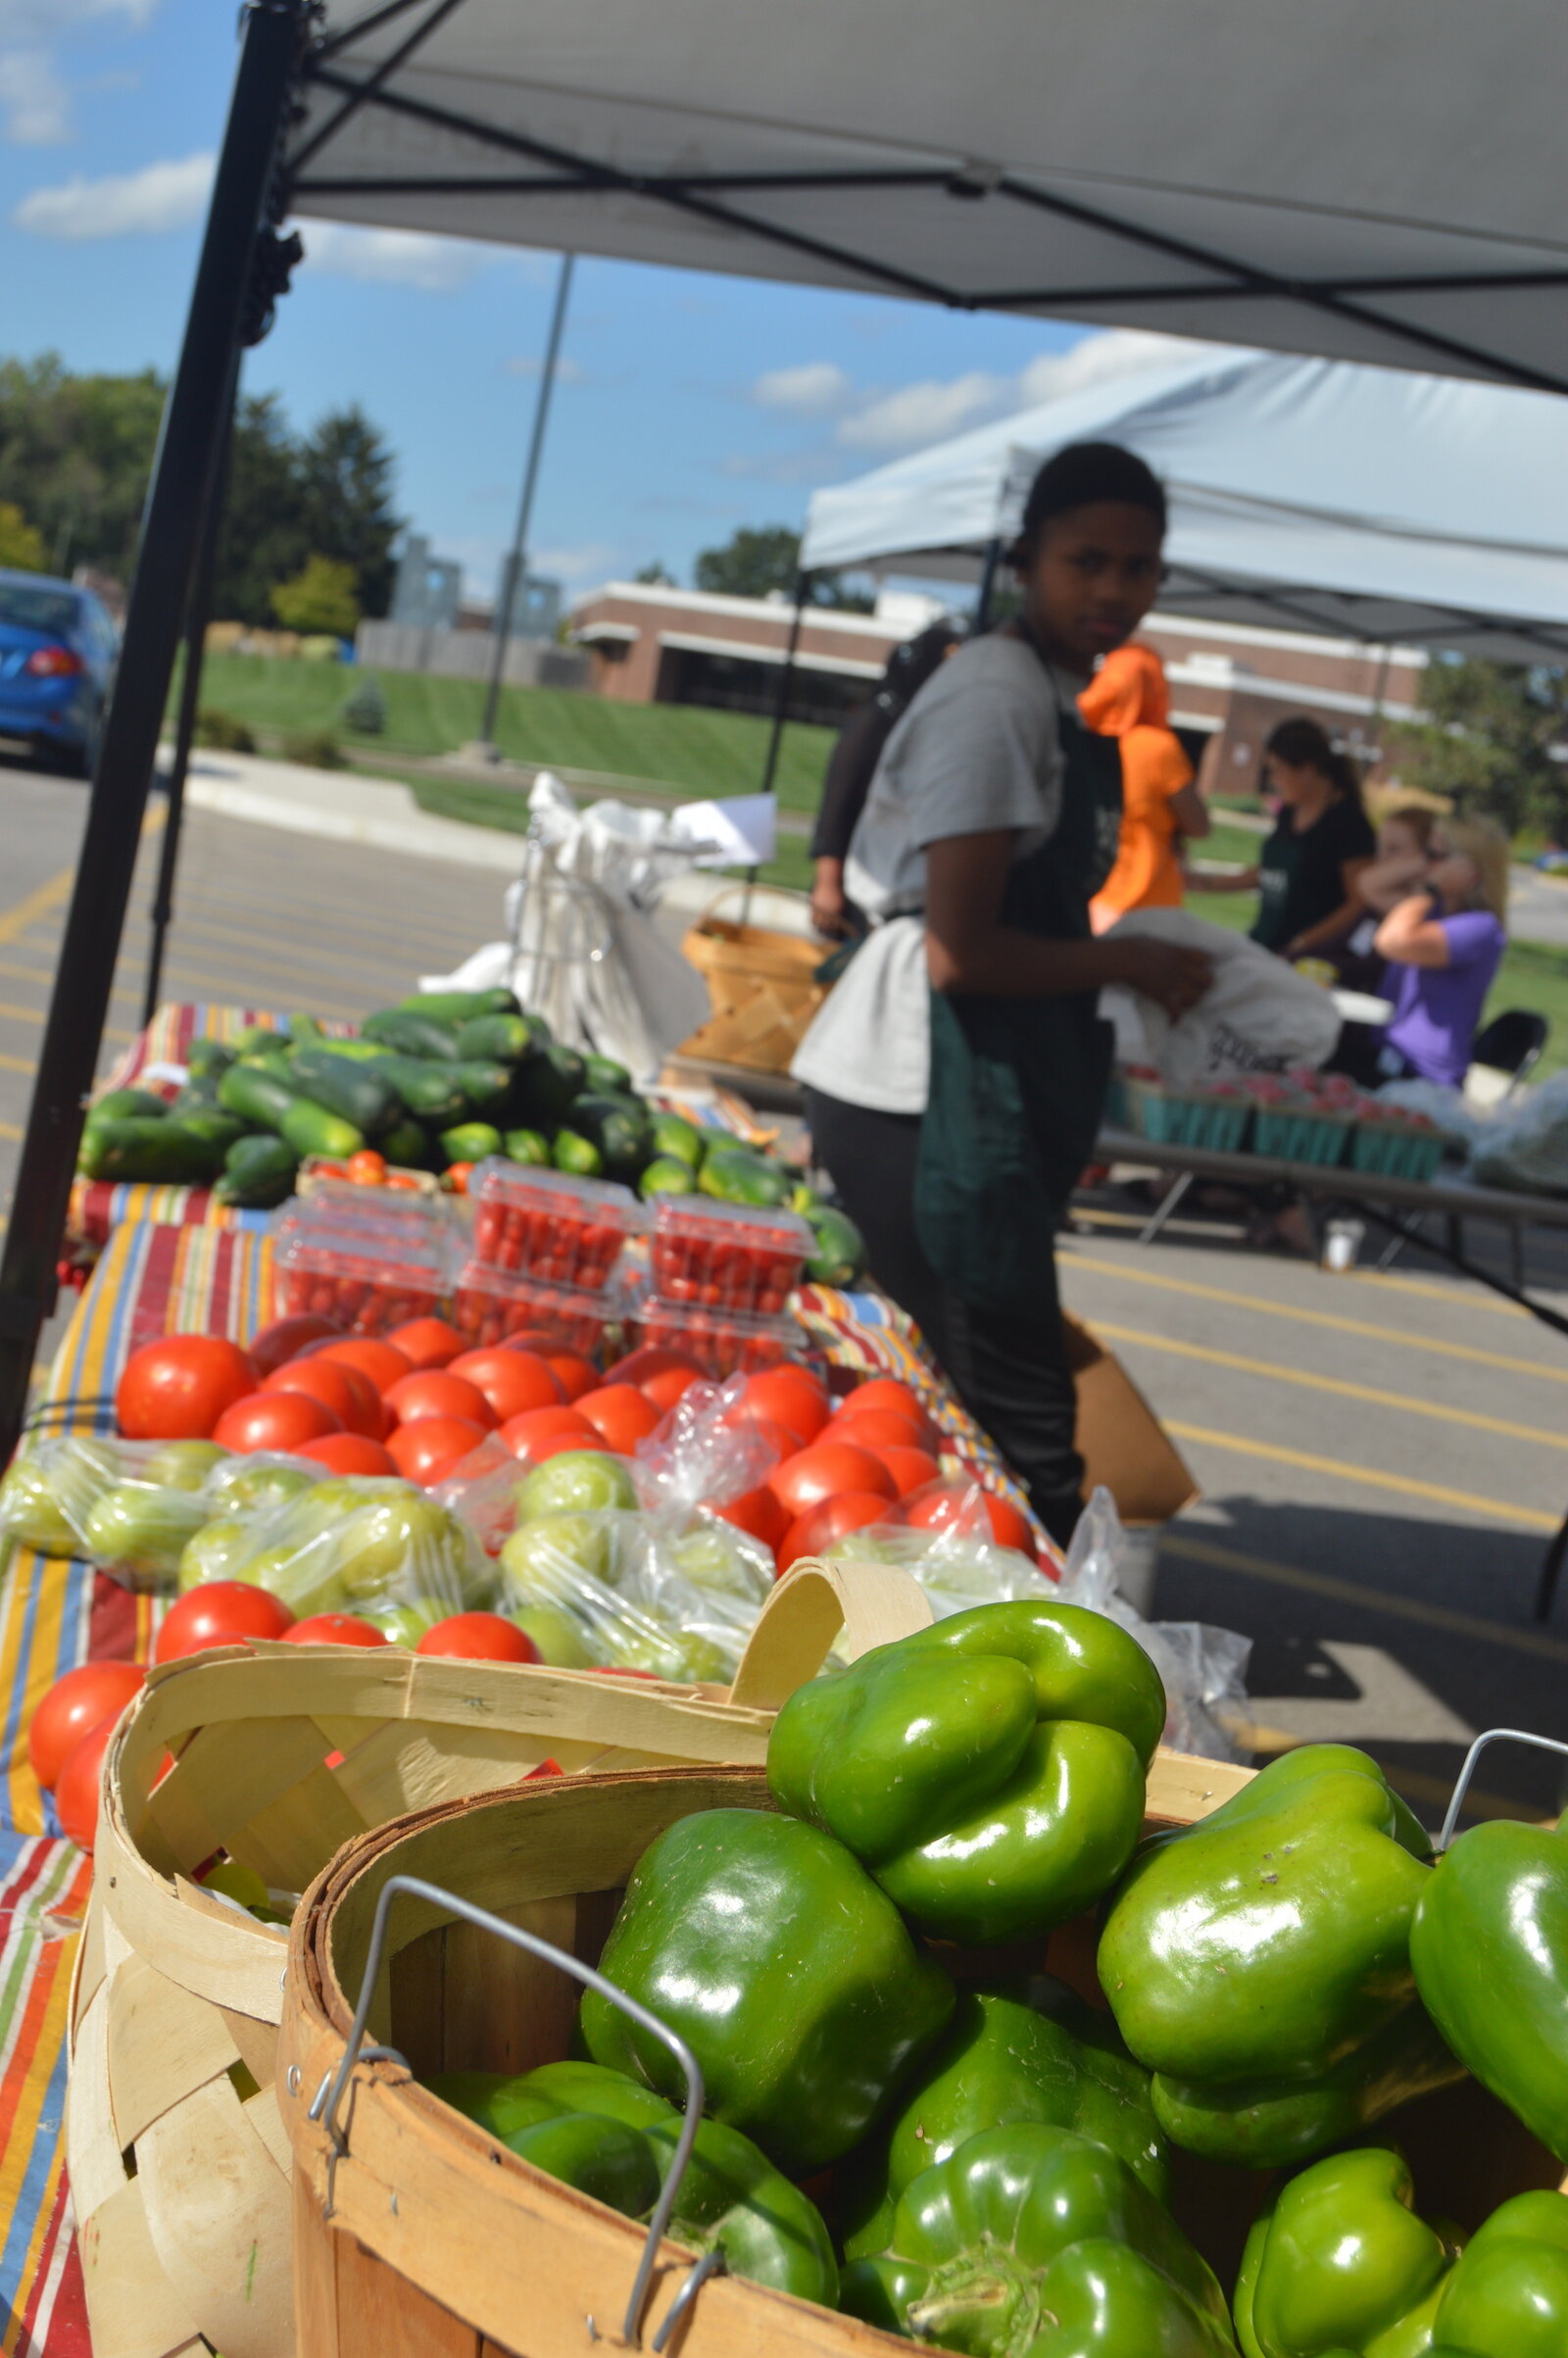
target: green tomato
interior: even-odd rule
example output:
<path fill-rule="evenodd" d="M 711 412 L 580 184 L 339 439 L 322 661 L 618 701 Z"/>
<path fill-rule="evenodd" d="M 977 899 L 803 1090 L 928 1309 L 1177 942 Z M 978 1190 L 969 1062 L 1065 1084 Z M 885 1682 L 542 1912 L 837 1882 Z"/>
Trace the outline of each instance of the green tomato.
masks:
<path fill-rule="evenodd" d="M 50 1557 L 69 1558 L 77 1552 L 78 1540 L 62 1511 L 43 1468 L 25 1459 L 18 1459 L 0 1480 L 0 1528 L 14 1535 L 24 1545 Z"/>
<path fill-rule="evenodd" d="M 236 1456 L 214 1473 L 208 1485 L 210 1497 L 224 1509 L 268 1508 L 288 1502 L 315 1487 L 315 1476 L 304 1467 L 266 1453 Z"/>
<path fill-rule="evenodd" d="M 518 1527 L 504 1544 L 499 1560 L 504 1578 L 514 1592 L 527 1600 L 569 1598 L 576 1576 L 584 1575 L 601 1584 L 609 1583 L 614 1571 L 614 1528 L 606 1520 L 591 1514 L 542 1515 Z"/>
<path fill-rule="evenodd" d="M 220 1892 L 235 1900 L 252 1913 L 265 1910 L 270 1912 L 270 1897 L 268 1888 L 255 1871 L 235 1861 L 224 1859 L 201 1876 L 202 1889 Z"/>
<path fill-rule="evenodd" d="M 165 1443 L 146 1463 L 141 1477 L 144 1481 L 176 1490 L 194 1492 L 204 1488 L 215 1467 L 225 1460 L 228 1453 L 210 1440 L 188 1439 Z"/>
<path fill-rule="evenodd" d="M 88 1514 L 84 1528 L 87 1553 L 94 1561 L 145 1578 L 174 1578 L 185 1547 L 192 1536 L 212 1518 L 209 1506 L 188 1493 L 129 1482 L 116 1485 L 99 1498 Z"/>
<path fill-rule="evenodd" d="M 346 1597 L 328 1550 L 315 1547 L 302 1548 L 284 1544 L 268 1548 L 252 1558 L 242 1577 L 268 1589 L 287 1603 L 298 1619 L 346 1608 Z"/>
<path fill-rule="evenodd" d="M 671 1562 L 682 1578 L 696 1586 L 760 1603 L 772 1584 L 772 1577 L 749 1557 L 730 1526 L 709 1522 L 681 1536 L 670 1547 Z"/>
<path fill-rule="evenodd" d="M 414 1648 L 427 1630 L 448 1616 L 448 1607 L 428 1597 L 420 1597 L 406 1603 L 370 1605 L 364 1615 L 385 1633 L 390 1643 Z"/>
<path fill-rule="evenodd" d="M 564 1451 L 543 1461 L 527 1474 L 514 1492 L 519 1523 L 545 1515 L 612 1509 L 634 1510 L 638 1501 L 626 1461 L 604 1451 Z"/>
<path fill-rule="evenodd" d="M 544 1663 L 552 1667 L 572 1668 L 592 1668 L 599 1659 L 589 1649 L 579 1625 L 566 1613 L 552 1605 L 536 1604 L 514 1610 L 509 1617 L 535 1645 Z"/>
<path fill-rule="evenodd" d="M 362 1495 L 351 1515 L 338 1529 L 340 1576 L 349 1595 L 369 1595 L 395 1581 L 405 1585 L 416 1575 L 427 1583 L 445 1570 L 452 1572 L 454 1588 L 462 1585 L 457 1572 L 464 1552 L 462 1532 L 441 1502 L 416 1491 L 366 1501 Z"/>
<path fill-rule="evenodd" d="M 238 1517 L 221 1517 L 208 1522 L 189 1539 L 180 1556 L 177 1577 L 181 1592 L 213 1580 L 253 1580 L 252 1561 L 256 1553 L 254 1529 Z"/>

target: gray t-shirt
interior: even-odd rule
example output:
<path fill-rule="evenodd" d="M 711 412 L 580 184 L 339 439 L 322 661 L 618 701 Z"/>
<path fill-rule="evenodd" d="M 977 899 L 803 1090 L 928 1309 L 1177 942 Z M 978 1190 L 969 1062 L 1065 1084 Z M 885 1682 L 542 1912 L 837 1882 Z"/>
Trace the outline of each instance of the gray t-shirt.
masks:
<path fill-rule="evenodd" d="M 961 648 L 927 683 L 890 735 L 846 860 L 845 889 L 878 923 L 812 1023 L 790 1068 L 796 1078 L 829 1096 L 882 1111 L 923 1112 L 929 1072 L 929 1022 L 923 931 L 926 848 L 935 841 L 1005 829 L 1015 830 L 1014 860 L 1048 841 L 1059 821 L 1064 766 L 1057 734 L 1060 705 L 1076 698 L 1086 681 L 1045 665 L 1030 645 L 1001 633 Z"/>

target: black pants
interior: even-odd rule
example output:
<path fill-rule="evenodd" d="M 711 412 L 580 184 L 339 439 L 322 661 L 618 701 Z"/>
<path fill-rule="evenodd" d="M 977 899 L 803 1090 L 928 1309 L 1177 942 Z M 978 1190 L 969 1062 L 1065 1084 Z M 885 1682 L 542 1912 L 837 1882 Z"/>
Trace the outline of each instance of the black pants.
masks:
<path fill-rule="evenodd" d="M 1065 1546 L 1081 1511 L 1084 1465 L 1074 1447 L 1076 1397 L 1059 1312 L 1013 1320 L 961 1302 L 929 1265 L 915 1230 L 913 1196 L 920 1117 L 862 1108 L 808 1088 L 804 1096 L 817 1162 L 827 1171 L 851 1218 L 865 1237 L 871 1274 L 883 1291 L 917 1322 L 965 1405 L 1001 1450 L 1029 1493 L 1030 1502 L 1053 1539 Z"/>

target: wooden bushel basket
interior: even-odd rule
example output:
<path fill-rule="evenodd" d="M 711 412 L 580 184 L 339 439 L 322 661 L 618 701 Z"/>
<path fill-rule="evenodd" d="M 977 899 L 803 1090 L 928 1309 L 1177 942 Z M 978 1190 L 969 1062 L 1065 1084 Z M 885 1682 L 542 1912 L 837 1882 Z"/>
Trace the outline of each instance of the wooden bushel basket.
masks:
<path fill-rule="evenodd" d="M 785 1072 L 830 987 L 815 981 L 815 970 L 829 954 L 831 945 L 714 916 L 715 902 L 683 938 L 683 956 L 704 974 L 712 1006 L 710 1019 L 674 1052 L 678 1056 L 772 1073 Z"/>
<path fill-rule="evenodd" d="M 222 1849 L 278 1892 L 301 1892 L 338 1848 L 393 1817 L 512 1787 L 549 1755 L 569 1772 L 763 1761 L 773 1709 L 821 1663 L 841 1624 L 855 1652 L 928 1621 L 925 1597 L 902 1572 L 858 1563 L 782 1581 L 767 1599 L 730 1691 L 415 1655 L 400 1648 L 230 1647 L 154 1669 L 105 1756 L 93 1892 L 73 1988 L 67 2145 L 95 2358 L 168 2358 L 211 2344 L 229 2358 L 288 2358 L 293 2348 L 288 2148 L 273 2088 L 286 1936 L 196 1885 L 194 1873 Z M 170 1749 L 178 1761 L 155 1787 Z"/>

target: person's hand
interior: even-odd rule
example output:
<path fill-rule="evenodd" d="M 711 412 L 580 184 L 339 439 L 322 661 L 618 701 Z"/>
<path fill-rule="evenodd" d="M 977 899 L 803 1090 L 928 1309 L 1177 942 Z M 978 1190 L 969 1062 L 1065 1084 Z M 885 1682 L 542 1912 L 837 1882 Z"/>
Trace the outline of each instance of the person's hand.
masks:
<path fill-rule="evenodd" d="M 1133 990 L 1160 1005 L 1173 1022 L 1202 999 L 1213 979 L 1212 961 L 1205 954 L 1147 937 L 1131 936 L 1124 945 L 1127 960 L 1124 978 Z"/>
<path fill-rule="evenodd" d="M 828 939 L 843 939 L 852 931 L 848 902 L 843 886 L 843 863 L 837 860 L 822 859 L 816 861 L 809 903 L 811 921 L 817 932 Z"/>

